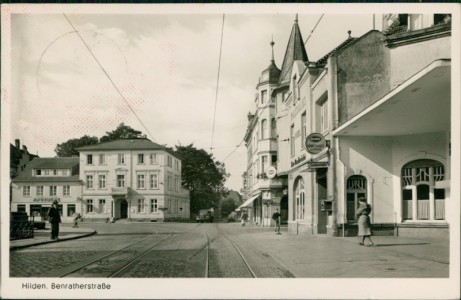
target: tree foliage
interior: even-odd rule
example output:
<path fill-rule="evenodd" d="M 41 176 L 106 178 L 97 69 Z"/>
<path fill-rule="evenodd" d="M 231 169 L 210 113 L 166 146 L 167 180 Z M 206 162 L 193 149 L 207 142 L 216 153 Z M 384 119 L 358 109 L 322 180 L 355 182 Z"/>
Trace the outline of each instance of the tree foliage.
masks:
<path fill-rule="evenodd" d="M 228 198 L 226 198 L 222 201 L 221 206 L 221 215 L 223 216 L 227 216 L 237 208 L 238 206 L 234 199 Z"/>
<path fill-rule="evenodd" d="M 104 136 L 99 139 L 93 135 L 92 137 L 87 135 L 79 138 L 70 139 L 67 141 L 57 145 L 54 151 L 55 151 L 58 157 L 69 157 L 75 155 L 80 155 L 76 149 L 81 147 L 90 145 L 95 144 L 101 142 L 105 142 L 119 139 L 124 138 L 136 138 L 143 137 L 142 132 L 134 129 L 128 126 L 123 123 L 120 123 L 115 130 L 108 132 Z"/>
<path fill-rule="evenodd" d="M 100 138 L 100 142 L 104 142 L 111 141 L 119 139 L 128 138 L 139 138 L 143 137 L 143 136 L 142 132 L 134 129 L 129 126 L 128 126 L 123 123 L 120 123 L 116 129 L 110 132 L 106 132 L 106 135 Z"/>
<path fill-rule="evenodd" d="M 219 161 L 215 161 L 213 156 L 202 149 L 198 149 L 193 146 L 193 144 L 186 146 L 176 145 L 176 153 L 182 158 L 182 183 L 190 192 L 190 206 L 191 212 L 197 213 L 201 209 L 205 209 L 213 207 L 218 207 L 220 196 L 227 194 L 227 189 L 223 186 L 229 175 L 225 170 L 225 165 Z"/>
<path fill-rule="evenodd" d="M 63 143 L 57 145 L 54 151 L 55 151 L 58 157 L 70 157 L 76 155 L 78 157 L 79 153 L 76 149 L 80 147 L 81 147 L 98 143 L 98 138 L 93 136 L 93 137 L 86 135 L 84 137 L 71 139 Z"/>

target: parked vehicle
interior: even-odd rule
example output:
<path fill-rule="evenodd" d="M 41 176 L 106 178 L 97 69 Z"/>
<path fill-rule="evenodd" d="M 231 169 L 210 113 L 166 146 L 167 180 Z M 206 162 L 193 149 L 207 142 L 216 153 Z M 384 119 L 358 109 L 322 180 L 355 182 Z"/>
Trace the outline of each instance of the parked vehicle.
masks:
<path fill-rule="evenodd" d="M 210 209 L 204 209 L 200 210 L 198 215 L 196 217 L 196 222 L 202 222 L 200 223 L 207 222 L 212 223 L 214 220 L 214 211 L 211 207 Z"/>

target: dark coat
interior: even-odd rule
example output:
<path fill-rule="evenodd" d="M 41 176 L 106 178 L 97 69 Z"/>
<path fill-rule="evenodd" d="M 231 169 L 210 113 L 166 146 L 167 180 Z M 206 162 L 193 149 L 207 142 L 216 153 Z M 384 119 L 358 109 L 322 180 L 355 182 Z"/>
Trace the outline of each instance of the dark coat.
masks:
<path fill-rule="evenodd" d="M 61 223 L 61 219 L 59 210 L 53 206 L 49 209 L 48 214 L 50 224 L 51 223 Z"/>

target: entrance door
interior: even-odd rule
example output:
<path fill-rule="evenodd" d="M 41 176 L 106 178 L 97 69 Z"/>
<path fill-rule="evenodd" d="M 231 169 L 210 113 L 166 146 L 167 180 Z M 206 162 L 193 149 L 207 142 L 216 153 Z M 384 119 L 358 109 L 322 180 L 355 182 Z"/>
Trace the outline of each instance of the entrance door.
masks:
<path fill-rule="evenodd" d="M 328 211 L 321 211 L 321 201 L 327 199 L 327 169 L 320 169 L 316 171 L 317 193 L 317 197 L 318 205 L 317 203 L 318 211 L 317 209 L 318 221 L 318 225 L 317 234 L 327 234 Z"/>
<path fill-rule="evenodd" d="M 281 198 L 280 205 L 281 223 L 283 224 L 287 224 L 288 220 L 288 197 L 289 196 L 285 195 Z"/>
<path fill-rule="evenodd" d="M 122 219 L 126 219 L 128 216 L 128 204 L 126 200 L 124 199 L 122 199 L 120 205 L 120 218 Z"/>

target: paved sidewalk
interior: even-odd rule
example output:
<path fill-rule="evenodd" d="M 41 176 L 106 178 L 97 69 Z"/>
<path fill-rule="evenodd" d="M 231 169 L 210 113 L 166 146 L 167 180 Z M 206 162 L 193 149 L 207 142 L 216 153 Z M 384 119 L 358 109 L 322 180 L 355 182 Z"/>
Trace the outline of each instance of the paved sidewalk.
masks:
<path fill-rule="evenodd" d="M 50 230 L 49 226 L 43 230 L 34 230 L 34 238 L 23 239 L 13 240 L 10 241 L 10 250 L 14 250 L 42 244 L 54 243 L 69 240 L 76 239 L 96 234 L 95 230 L 87 228 L 75 228 L 71 227 L 71 224 L 61 224 L 60 229 L 59 236 L 59 240 L 51 240 L 50 237 L 51 230 Z"/>
<path fill-rule="evenodd" d="M 375 246 L 371 247 L 361 246 L 357 237 L 333 237 L 318 235 L 305 235 L 287 234 L 287 228 L 282 228 L 282 235 L 276 235 L 274 231 L 268 228 L 264 231 L 257 230 L 250 227 L 238 234 L 240 239 L 257 244 L 280 263 L 288 268 L 296 277 L 303 278 L 428 278 L 445 278 L 449 277 L 449 239 L 439 239 L 409 238 L 389 236 L 372 236 Z"/>

